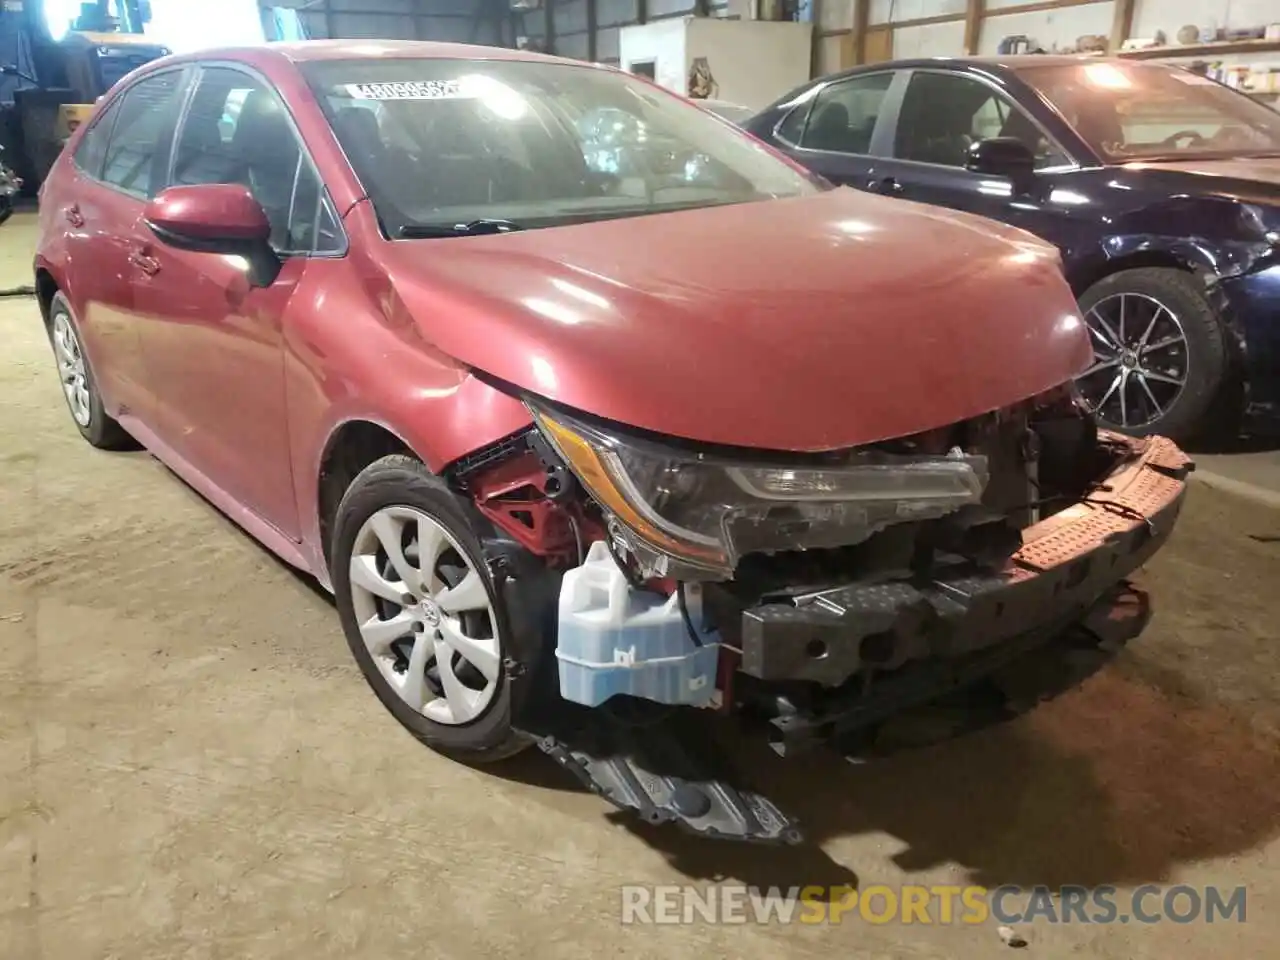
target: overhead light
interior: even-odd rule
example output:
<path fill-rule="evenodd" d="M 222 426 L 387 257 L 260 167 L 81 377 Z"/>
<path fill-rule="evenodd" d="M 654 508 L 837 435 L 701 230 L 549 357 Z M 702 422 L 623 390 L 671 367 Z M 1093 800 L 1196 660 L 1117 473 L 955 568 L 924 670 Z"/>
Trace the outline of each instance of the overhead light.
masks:
<path fill-rule="evenodd" d="M 1125 72 L 1114 65 L 1109 63 L 1094 63 L 1086 65 L 1083 69 L 1087 80 L 1095 86 L 1111 89 L 1127 89 L 1132 87 L 1132 82 Z"/>

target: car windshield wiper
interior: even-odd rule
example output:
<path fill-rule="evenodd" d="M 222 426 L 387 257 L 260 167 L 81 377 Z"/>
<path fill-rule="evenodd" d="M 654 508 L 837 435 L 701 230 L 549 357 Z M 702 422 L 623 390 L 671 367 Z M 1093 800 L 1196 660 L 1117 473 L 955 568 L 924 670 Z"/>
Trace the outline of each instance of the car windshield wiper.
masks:
<path fill-rule="evenodd" d="M 416 239 L 515 232 L 524 229 L 521 225 L 511 220 L 488 218 L 480 218 L 468 222 L 451 225 L 443 224 L 405 224 L 398 229 L 396 235 L 400 239 Z"/>

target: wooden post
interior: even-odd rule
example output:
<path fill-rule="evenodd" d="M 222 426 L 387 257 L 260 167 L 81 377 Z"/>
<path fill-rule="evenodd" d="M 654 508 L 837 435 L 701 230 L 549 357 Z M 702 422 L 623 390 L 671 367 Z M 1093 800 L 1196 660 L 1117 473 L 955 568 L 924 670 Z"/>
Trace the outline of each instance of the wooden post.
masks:
<path fill-rule="evenodd" d="M 964 24 L 964 50 L 967 56 L 976 55 L 978 51 L 985 10 L 985 0 L 967 0 Z"/>
<path fill-rule="evenodd" d="M 543 0 L 544 4 L 544 42 L 545 52 L 551 54 L 555 54 L 555 26 L 553 8 L 555 0 Z"/>
<path fill-rule="evenodd" d="M 849 38 L 851 50 L 851 65 L 861 65 L 865 59 L 865 40 L 868 27 L 870 4 L 870 0 L 854 0 L 852 30 Z"/>
<path fill-rule="evenodd" d="M 587 52 L 587 60 L 594 63 L 597 59 L 597 25 L 598 15 L 597 0 L 586 0 Z"/>
<path fill-rule="evenodd" d="M 1114 7 L 1113 21 L 1109 46 L 1111 53 L 1116 53 L 1120 51 L 1123 45 L 1130 37 L 1134 12 L 1135 0 L 1115 0 Z"/>

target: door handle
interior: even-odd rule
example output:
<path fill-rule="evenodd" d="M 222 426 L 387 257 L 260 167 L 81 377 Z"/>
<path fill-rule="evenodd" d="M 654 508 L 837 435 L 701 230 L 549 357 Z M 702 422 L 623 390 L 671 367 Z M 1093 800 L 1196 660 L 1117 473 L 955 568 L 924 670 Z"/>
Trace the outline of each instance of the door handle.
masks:
<path fill-rule="evenodd" d="M 73 204 L 63 210 L 65 219 L 72 225 L 78 228 L 85 226 L 85 220 L 77 204 Z"/>
<path fill-rule="evenodd" d="M 129 256 L 129 262 L 140 269 L 143 273 L 149 276 L 155 276 L 160 270 L 160 262 L 143 248 L 133 251 Z"/>
<path fill-rule="evenodd" d="M 871 192 L 886 195 L 898 195 L 902 193 L 903 188 L 899 181 L 895 178 L 890 176 L 869 181 L 867 185 L 867 190 Z"/>

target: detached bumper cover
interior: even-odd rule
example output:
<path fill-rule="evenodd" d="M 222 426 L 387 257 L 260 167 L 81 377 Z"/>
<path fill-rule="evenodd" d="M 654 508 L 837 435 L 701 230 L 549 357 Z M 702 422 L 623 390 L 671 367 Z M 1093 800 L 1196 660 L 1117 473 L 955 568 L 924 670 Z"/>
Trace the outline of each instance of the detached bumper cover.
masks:
<path fill-rule="evenodd" d="M 1023 545 L 1000 572 L 983 572 L 966 563 L 930 581 L 851 585 L 797 598 L 794 603 L 768 603 L 746 610 L 742 616 L 742 671 L 765 681 L 812 681 L 835 687 L 862 670 L 891 670 L 917 659 L 959 657 L 1042 628 L 1057 628 L 1090 610 L 1107 592 L 1160 548 L 1171 532 L 1184 500 L 1187 474 L 1194 468 L 1190 458 L 1165 437 L 1140 440 L 1113 437 L 1131 449 L 1102 486 L 1084 500 L 1024 531 Z"/>

